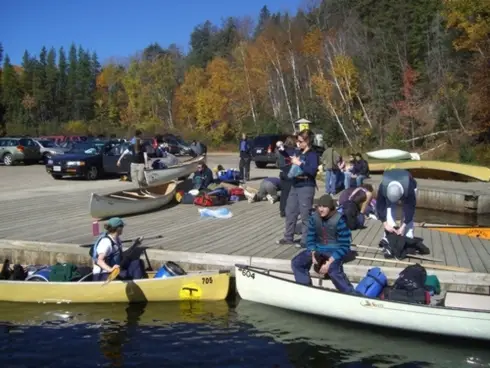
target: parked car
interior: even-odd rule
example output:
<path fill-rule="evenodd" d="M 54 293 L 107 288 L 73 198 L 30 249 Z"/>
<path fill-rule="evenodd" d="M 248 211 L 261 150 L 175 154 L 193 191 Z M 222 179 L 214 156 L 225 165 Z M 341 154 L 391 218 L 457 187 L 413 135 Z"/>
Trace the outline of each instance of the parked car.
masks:
<path fill-rule="evenodd" d="M 36 142 L 31 138 L 13 138 L 5 137 L 0 139 L 0 160 L 3 161 L 4 165 L 9 166 L 13 165 L 19 162 L 24 162 L 25 164 L 36 163 L 40 161 L 42 157 L 40 149 Z"/>
<path fill-rule="evenodd" d="M 34 139 L 34 142 L 39 146 L 42 159 L 44 163 L 53 156 L 55 155 L 64 154 L 65 150 L 56 145 L 53 141 L 49 140 Z"/>
<path fill-rule="evenodd" d="M 284 141 L 288 136 L 284 134 L 262 134 L 264 135 L 259 135 L 251 139 L 252 156 L 252 160 L 254 161 L 257 168 L 265 168 L 269 164 L 273 164 L 278 165 L 277 160 L 276 149 L 276 145 L 277 141 Z"/>
<path fill-rule="evenodd" d="M 48 160 L 46 166 L 46 170 L 53 178 L 58 180 L 65 176 L 86 178 L 88 180 L 95 180 L 103 176 L 128 174 L 130 165 L 130 155 L 126 155 L 121 162 L 121 164 L 118 168 L 117 162 L 122 152 L 126 148 L 122 144 L 116 141 L 90 141 L 86 142 L 80 142 L 74 143 L 71 149 L 62 155 L 57 155 Z"/>

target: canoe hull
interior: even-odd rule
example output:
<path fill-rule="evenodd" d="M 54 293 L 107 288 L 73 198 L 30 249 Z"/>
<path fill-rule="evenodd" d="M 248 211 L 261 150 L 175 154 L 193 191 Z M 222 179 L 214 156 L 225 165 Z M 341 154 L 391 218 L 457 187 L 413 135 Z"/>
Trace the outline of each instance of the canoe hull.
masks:
<path fill-rule="evenodd" d="M 149 170 L 145 170 L 145 178 L 148 186 L 153 186 L 166 183 L 173 180 L 177 180 L 179 178 L 190 175 L 196 171 L 199 164 L 206 162 L 206 156 L 200 156 L 190 160 L 184 162 L 177 166 L 172 166 L 165 169 Z"/>
<path fill-rule="evenodd" d="M 370 173 L 381 173 L 386 170 L 395 169 L 404 169 L 410 171 L 414 177 L 422 179 L 428 179 L 454 181 L 483 181 L 487 182 L 490 181 L 490 168 L 456 163 L 435 161 L 423 161 L 410 160 L 412 161 L 396 162 L 377 162 L 369 163 Z"/>
<path fill-rule="evenodd" d="M 279 276 L 285 272 L 275 271 L 269 271 L 258 268 L 237 265 L 235 269 L 237 289 L 242 299 L 304 313 L 371 325 L 427 333 L 436 333 L 444 335 L 490 340 L 490 313 L 485 311 L 425 306 L 378 300 L 360 296 L 345 294 L 330 290 L 317 287 L 301 285 Z"/>
<path fill-rule="evenodd" d="M 230 277 L 228 273 L 208 272 L 168 278 L 148 279 L 129 281 L 113 281 L 104 285 L 104 282 L 52 282 L 8 281 L 0 281 L 0 301 L 31 303 L 55 304 L 110 303 L 182 301 L 211 301 L 224 300 L 228 293 Z"/>
<path fill-rule="evenodd" d="M 103 219 L 116 216 L 121 216 L 137 214 L 147 212 L 161 208 L 169 203 L 175 198 L 176 188 L 176 183 L 168 183 L 165 189 L 165 194 L 160 194 L 152 192 L 152 188 L 147 189 L 151 195 L 155 195 L 151 198 L 142 196 L 140 197 L 128 195 L 127 193 L 140 193 L 139 188 L 135 188 L 113 193 L 106 195 L 99 195 L 92 192 L 89 207 L 90 216 L 95 219 Z"/>
<path fill-rule="evenodd" d="M 379 150 L 366 153 L 367 156 L 374 159 L 385 160 L 408 160 L 412 159 L 412 155 L 409 152 L 396 149 L 385 149 L 383 150 Z"/>

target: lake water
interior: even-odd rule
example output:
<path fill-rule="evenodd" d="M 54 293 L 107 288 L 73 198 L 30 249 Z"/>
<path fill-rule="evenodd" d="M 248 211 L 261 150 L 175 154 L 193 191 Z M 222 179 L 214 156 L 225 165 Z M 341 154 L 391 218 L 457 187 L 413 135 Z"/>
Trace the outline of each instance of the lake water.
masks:
<path fill-rule="evenodd" d="M 490 367 L 490 352 L 487 344 L 450 339 L 438 339 L 431 336 L 420 336 L 352 324 L 343 323 L 287 311 L 241 300 L 231 305 L 226 302 L 205 303 L 193 302 L 167 303 L 151 303 L 147 305 L 80 305 L 76 306 L 0 304 L 0 331 L 0 368 L 61 367 L 217 367 L 255 368 L 318 367 L 368 368 L 375 367 L 445 367 Z"/>

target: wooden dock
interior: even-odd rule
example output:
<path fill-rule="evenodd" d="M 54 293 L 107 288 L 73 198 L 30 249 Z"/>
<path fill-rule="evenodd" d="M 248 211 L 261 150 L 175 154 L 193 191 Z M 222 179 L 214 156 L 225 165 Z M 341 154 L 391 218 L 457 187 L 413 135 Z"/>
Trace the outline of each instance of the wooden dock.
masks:
<path fill-rule="evenodd" d="M 288 261 L 301 250 L 295 247 L 274 244 L 276 240 L 282 238 L 285 220 L 279 217 L 278 203 L 272 205 L 267 202 L 250 204 L 244 201 L 229 205 L 234 217 L 227 219 L 200 218 L 197 206 L 180 204 L 170 206 L 160 211 L 125 218 L 127 225 L 123 236 L 128 239 L 143 235 L 149 237 L 162 234 L 163 238 L 156 240 L 148 240 L 145 245 L 169 251 L 255 257 Z M 92 221 L 88 212 L 90 192 L 105 193 L 123 188 L 132 187 L 130 183 L 108 180 L 93 182 L 71 180 L 55 181 L 39 167 L 0 167 L 3 192 L 0 192 L 0 206 L 2 213 L 0 224 L 0 239 L 19 240 L 52 243 L 89 244 L 93 242 Z M 425 229 L 417 228 L 414 234 L 424 239 L 424 243 L 431 251 L 430 257 L 441 259 L 442 263 L 407 259 L 402 261 L 420 262 L 427 265 L 438 264 L 467 268 L 479 273 L 490 273 L 490 241 L 456 235 Z M 353 243 L 377 248 L 382 234 L 381 222 L 370 220 L 366 229 L 353 232 Z M 377 249 L 358 248 L 358 256 L 380 259 L 377 261 L 356 260 L 348 264 L 387 267 L 407 267 L 403 264 L 386 263 L 381 251 Z M 277 170 L 254 170 L 251 177 L 261 177 L 276 174 Z M 217 163 L 227 162 L 221 159 L 210 158 Z"/>

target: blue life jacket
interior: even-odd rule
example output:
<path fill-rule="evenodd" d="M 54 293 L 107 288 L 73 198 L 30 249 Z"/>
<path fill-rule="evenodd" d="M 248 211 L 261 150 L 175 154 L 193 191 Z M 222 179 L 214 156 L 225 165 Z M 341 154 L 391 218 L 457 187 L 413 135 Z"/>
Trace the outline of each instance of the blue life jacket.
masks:
<path fill-rule="evenodd" d="M 374 267 L 376 268 L 369 269 L 366 276 L 360 281 L 355 290 L 365 296 L 372 298 L 377 298 L 381 294 L 383 290 L 387 285 L 387 277 L 379 267 Z"/>
<path fill-rule="evenodd" d="M 94 263 L 97 263 L 97 247 L 99 243 L 102 239 L 107 238 L 111 241 L 111 254 L 104 259 L 106 264 L 111 267 L 117 264 L 121 264 L 122 256 L 122 245 L 119 243 L 114 241 L 106 232 L 102 232 L 99 236 L 92 247 L 91 255 Z"/>

